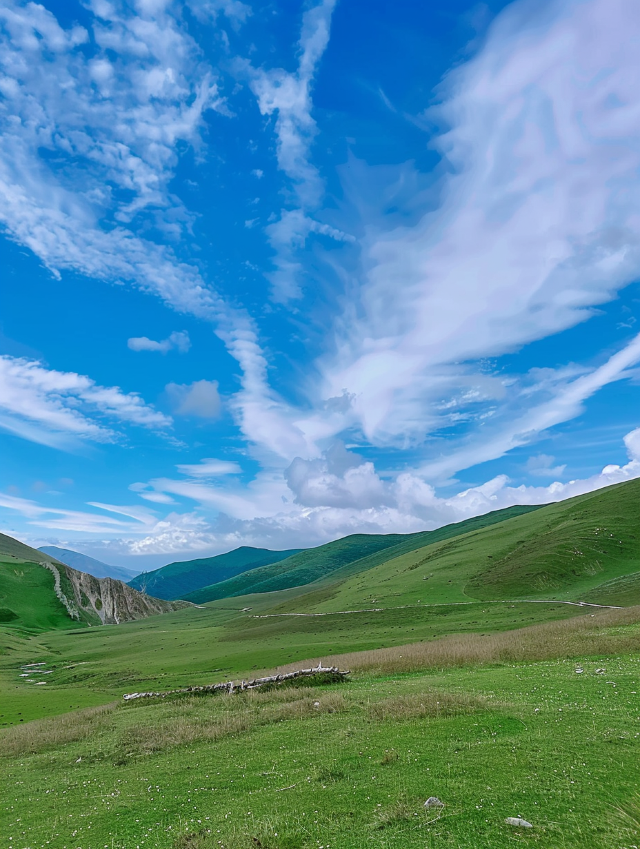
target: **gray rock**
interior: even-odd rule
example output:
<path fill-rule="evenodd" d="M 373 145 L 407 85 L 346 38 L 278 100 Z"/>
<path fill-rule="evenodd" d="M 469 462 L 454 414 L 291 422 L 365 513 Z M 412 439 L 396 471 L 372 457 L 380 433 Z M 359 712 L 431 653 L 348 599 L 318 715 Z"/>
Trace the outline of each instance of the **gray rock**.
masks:
<path fill-rule="evenodd" d="M 424 806 L 426 809 L 439 808 L 443 808 L 444 804 L 438 797 L 432 796 L 425 801 Z"/>
<path fill-rule="evenodd" d="M 527 821 L 519 817 L 507 817 L 504 821 L 508 824 L 515 827 L 526 828 L 531 828 L 534 826 Z"/>

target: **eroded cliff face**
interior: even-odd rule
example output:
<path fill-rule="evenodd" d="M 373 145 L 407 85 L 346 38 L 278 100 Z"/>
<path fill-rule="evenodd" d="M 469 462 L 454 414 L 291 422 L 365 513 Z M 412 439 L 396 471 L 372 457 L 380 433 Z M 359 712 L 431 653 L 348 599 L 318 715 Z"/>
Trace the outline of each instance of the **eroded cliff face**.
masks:
<path fill-rule="evenodd" d="M 185 602 L 170 602 L 148 596 L 115 579 L 109 578 L 99 579 L 60 563 L 49 560 L 41 563 L 54 574 L 56 594 L 72 618 L 92 624 L 118 624 L 176 610 L 189 605 Z"/>

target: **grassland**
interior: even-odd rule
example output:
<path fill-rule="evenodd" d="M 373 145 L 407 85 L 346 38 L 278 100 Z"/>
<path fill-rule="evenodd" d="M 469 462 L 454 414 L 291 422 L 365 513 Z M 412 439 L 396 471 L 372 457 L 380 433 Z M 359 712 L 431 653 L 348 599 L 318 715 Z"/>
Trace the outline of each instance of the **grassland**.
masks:
<path fill-rule="evenodd" d="M 341 580 L 350 575 L 366 572 L 406 553 L 503 522 L 508 519 L 537 510 L 540 506 L 515 506 L 444 526 L 436 530 L 407 534 L 371 535 L 355 534 L 312 549 L 306 549 L 282 561 L 248 571 L 235 577 L 201 589 L 184 597 L 199 605 L 219 599 L 258 593 L 274 592 L 295 587 L 305 586 L 316 582 Z"/>
<path fill-rule="evenodd" d="M 117 849 L 124 847 L 260 849 L 392 847 L 438 847 L 491 849 L 523 844 L 571 849 L 629 849 L 640 844 L 640 700 L 640 608 L 638 604 L 640 485 L 634 482 L 520 515 L 412 550 L 387 549 L 387 559 L 360 567 L 378 551 L 329 571 L 310 584 L 231 598 L 124 625 L 70 630 L 30 630 L 0 623 L 0 773 L 5 791 L 0 810 L 0 848 Z M 123 692 L 169 689 L 253 675 L 268 668 L 290 669 L 313 657 L 353 670 L 349 684 L 228 697 L 175 698 L 126 704 Z M 433 794 L 444 800 L 446 808 L 425 813 L 422 802 Z M 522 816 L 535 826 L 521 831 L 505 824 L 506 816 Z M 577 607 L 577 601 L 626 606 L 619 610 Z"/>
<path fill-rule="evenodd" d="M 50 571 L 35 563 L 14 558 L 9 561 L 0 561 L 0 624 L 27 633 L 61 628 L 66 630 L 78 625 L 69 618 L 65 608 L 56 596 L 54 589 L 54 576 Z"/>
<path fill-rule="evenodd" d="M 430 658 L 410 649 L 409 670 L 398 672 L 394 664 L 404 659 L 405 648 L 363 654 L 350 683 L 317 688 L 301 687 L 267 693 L 116 703 L 10 729 L 0 739 L 0 768 L 3 774 L 2 829 L 6 846 L 88 849 L 146 847 L 165 849 L 353 847 L 449 847 L 459 849 L 500 849 L 517 845 L 579 849 L 628 849 L 637 843 L 640 830 L 637 792 L 640 780 L 638 697 L 640 610 L 624 610 L 535 627 L 523 639 L 506 637 L 487 654 L 481 636 L 468 637 L 465 650 Z M 526 832 L 504 824 L 507 816 L 522 816 L 535 826 Z M 422 803 L 433 794 L 446 803 L 443 809 L 426 812 Z M 528 656 L 523 660 L 513 659 L 519 648 Z"/>

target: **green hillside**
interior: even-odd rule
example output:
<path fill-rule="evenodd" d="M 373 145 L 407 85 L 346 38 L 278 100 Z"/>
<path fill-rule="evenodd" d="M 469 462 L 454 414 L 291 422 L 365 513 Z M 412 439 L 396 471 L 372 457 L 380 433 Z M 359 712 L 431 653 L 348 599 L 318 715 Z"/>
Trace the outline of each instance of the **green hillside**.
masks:
<path fill-rule="evenodd" d="M 639 741 L 628 722 L 636 704 L 640 606 L 617 610 L 579 609 L 566 601 L 630 605 L 640 598 L 640 481 L 633 481 L 537 509 L 517 508 L 400 540 L 355 559 L 365 546 L 352 537 L 331 546 L 323 575 L 311 584 L 218 601 L 112 627 L 56 628 L 55 613 L 37 634 L 0 624 L 5 647 L 0 646 L 0 766 L 7 778 L 4 835 L 22 846 L 156 846 L 160 849 L 232 849 L 336 846 L 399 849 L 506 849 L 516 844 L 613 849 L 640 845 Z M 347 683 L 244 692 L 222 697 L 173 696 L 124 702 L 123 693 L 166 690 L 254 676 L 264 668 L 303 668 L 321 659 L 352 671 Z M 43 615 L 45 597 L 51 601 L 50 572 L 20 560 L 5 553 L 5 592 L 25 606 L 14 612 L 23 617 Z M 504 821 L 518 815 L 533 823 L 531 830 L 517 831 Z M 424 801 L 436 794 L 446 807 L 425 811 Z M 350 560 L 337 567 L 341 542 Z M 313 574 L 313 559 L 305 558 L 307 576 Z"/>
<path fill-rule="evenodd" d="M 53 574 L 39 564 L 14 558 L 9 562 L 5 559 L 0 559 L 0 626 L 8 626 L 30 631 L 44 631 L 53 629 L 79 627 L 80 623 L 71 620 L 64 605 L 59 601 L 55 593 Z"/>
<path fill-rule="evenodd" d="M 60 561 L 48 554 L 33 548 L 9 536 L 0 533 L 0 561 L 10 562 L 15 559 L 36 563 L 52 563 L 62 565 Z"/>
<path fill-rule="evenodd" d="M 300 549 L 280 551 L 242 546 L 232 551 L 216 556 L 186 561 L 174 562 L 151 572 L 142 573 L 128 582 L 131 587 L 155 597 L 167 600 L 182 599 L 188 594 L 213 584 L 227 580 L 247 570 L 276 563 L 300 552 Z"/>
<path fill-rule="evenodd" d="M 366 571 L 404 553 L 480 528 L 486 527 L 513 517 L 539 509 L 539 506 L 516 506 L 442 527 L 436 530 L 409 534 L 371 535 L 357 534 L 311 549 L 307 549 L 274 565 L 253 569 L 235 578 L 204 588 L 183 598 L 201 604 L 218 599 L 256 593 L 272 592 L 299 586 L 304 586 L 331 576 L 331 580 L 343 579 L 352 574 Z"/>
<path fill-rule="evenodd" d="M 63 628 L 78 627 L 69 617 L 66 609 L 56 596 L 53 573 L 39 565 L 45 562 L 52 562 L 58 564 L 57 560 L 6 535 L 0 533 L 0 627 L 8 626 L 13 630 L 40 631 Z"/>
<path fill-rule="evenodd" d="M 397 556 L 339 582 L 340 574 L 335 572 L 331 586 L 320 582 L 309 587 L 309 592 L 295 599 L 288 599 L 277 609 L 282 612 L 293 610 L 325 611 L 344 610 L 373 605 L 382 607 L 409 604 L 438 604 L 519 599 L 582 600 L 610 605 L 617 598 L 623 604 L 640 604 L 640 581 L 632 575 L 640 570 L 640 480 L 634 480 L 544 507 L 535 511 Z"/>

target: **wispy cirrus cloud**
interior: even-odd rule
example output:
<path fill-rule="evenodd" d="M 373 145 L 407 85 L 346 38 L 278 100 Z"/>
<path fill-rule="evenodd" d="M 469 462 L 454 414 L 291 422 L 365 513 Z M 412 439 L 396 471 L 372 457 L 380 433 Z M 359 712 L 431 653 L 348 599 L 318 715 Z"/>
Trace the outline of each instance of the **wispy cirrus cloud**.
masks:
<path fill-rule="evenodd" d="M 113 442 L 121 437 L 104 419 L 164 431 L 172 425 L 171 418 L 156 410 L 135 393 L 126 393 L 117 387 L 103 387 L 88 377 L 72 372 L 62 372 L 50 369 L 35 361 L 0 355 L 0 427 L 34 441 L 63 448 L 71 448 L 78 445 L 78 439 L 99 442 Z"/>
<path fill-rule="evenodd" d="M 148 514 L 143 521 L 125 521 L 101 514 L 81 511 L 49 507 L 32 500 L 0 493 L 0 506 L 11 511 L 19 514 L 27 520 L 29 524 L 38 528 L 84 534 L 115 534 L 148 533 L 148 526 L 146 532 L 144 527 L 156 522 L 150 522 Z"/>
<path fill-rule="evenodd" d="M 278 219 L 265 228 L 275 255 L 274 260 L 275 270 L 266 275 L 272 284 L 274 299 L 283 302 L 300 296 L 303 265 L 298 253 L 311 233 L 319 233 L 341 241 L 353 241 L 353 236 L 315 220 L 309 215 L 319 207 L 324 190 L 323 181 L 317 168 L 312 162 L 311 148 L 318 129 L 312 114 L 312 86 L 320 61 L 329 41 L 331 20 L 336 0 L 322 0 L 304 13 L 298 46 L 299 56 L 297 71 L 289 72 L 281 68 L 269 69 L 255 69 L 246 63 L 241 63 L 241 67 L 249 76 L 251 88 L 256 97 L 261 114 L 267 116 L 275 115 L 275 130 L 278 168 L 289 178 L 292 208 L 282 210 Z"/>
<path fill-rule="evenodd" d="M 211 458 L 203 459 L 199 464 L 180 464 L 176 467 L 180 473 L 189 477 L 196 478 L 210 478 L 228 475 L 239 474 L 242 470 L 239 464 L 233 461 L 228 461 Z"/>
<path fill-rule="evenodd" d="M 415 192 L 407 200 L 412 222 L 409 226 L 398 216 L 369 216 L 367 205 L 359 205 L 363 230 L 361 273 L 334 325 L 335 348 L 318 363 L 323 376 L 322 398 L 338 397 L 345 389 L 354 400 L 342 426 L 360 429 L 366 441 L 381 446 L 421 445 L 428 436 L 446 429 L 448 462 L 440 463 L 428 447 L 422 470 L 444 475 L 500 455 L 546 428 L 579 414 L 581 402 L 610 381 L 620 379 L 637 354 L 637 340 L 621 339 L 619 357 L 596 369 L 612 352 L 593 350 L 586 370 L 595 377 L 536 388 L 536 377 L 492 371 L 489 361 L 581 323 L 640 274 L 640 230 L 635 201 L 640 189 L 639 98 L 635 82 L 640 72 L 640 56 L 634 46 L 640 23 L 632 0 L 543 3 L 519 2 L 507 7 L 497 18 L 477 56 L 450 72 L 441 87 L 441 105 L 426 115 L 449 128 L 433 140 L 450 170 L 440 179 L 440 205 L 433 211 L 433 191 L 426 200 L 430 210 L 418 215 Z M 349 189 L 356 209 L 376 171 L 366 167 L 359 182 L 352 168 Z"/>
<path fill-rule="evenodd" d="M 30 248 L 55 275 L 71 270 L 100 281 L 130 283 L 162 299 L 172 309 L 209 321 L 243 370 L 243 398 L 237 402 L 241 420 L 252 430 L 253 410 L 264 402 L 274 407 L 283 405 L 268 386 L 265 359 L 255 324 L 244 310 L 229 306 L 193 265 L 178 256 L 176 240 L 190 223 L 190 214 L 168 188 L 177 164 L 179 144 L 200 145 L 203 116 L 207 109 L 228 112 L 214 73 L 180 17 L 180 7 L 169 4 L 90 3 L 92 38 L 83 27 L 62 28 L 53 13 L 42 7 L 10 0 L 0 11 L 0 223 L 15 241 Z M 220 12 L 241 22 L 250 12 L 239 2 L 211 2 L 200 11 L 212 18 Z"/>

